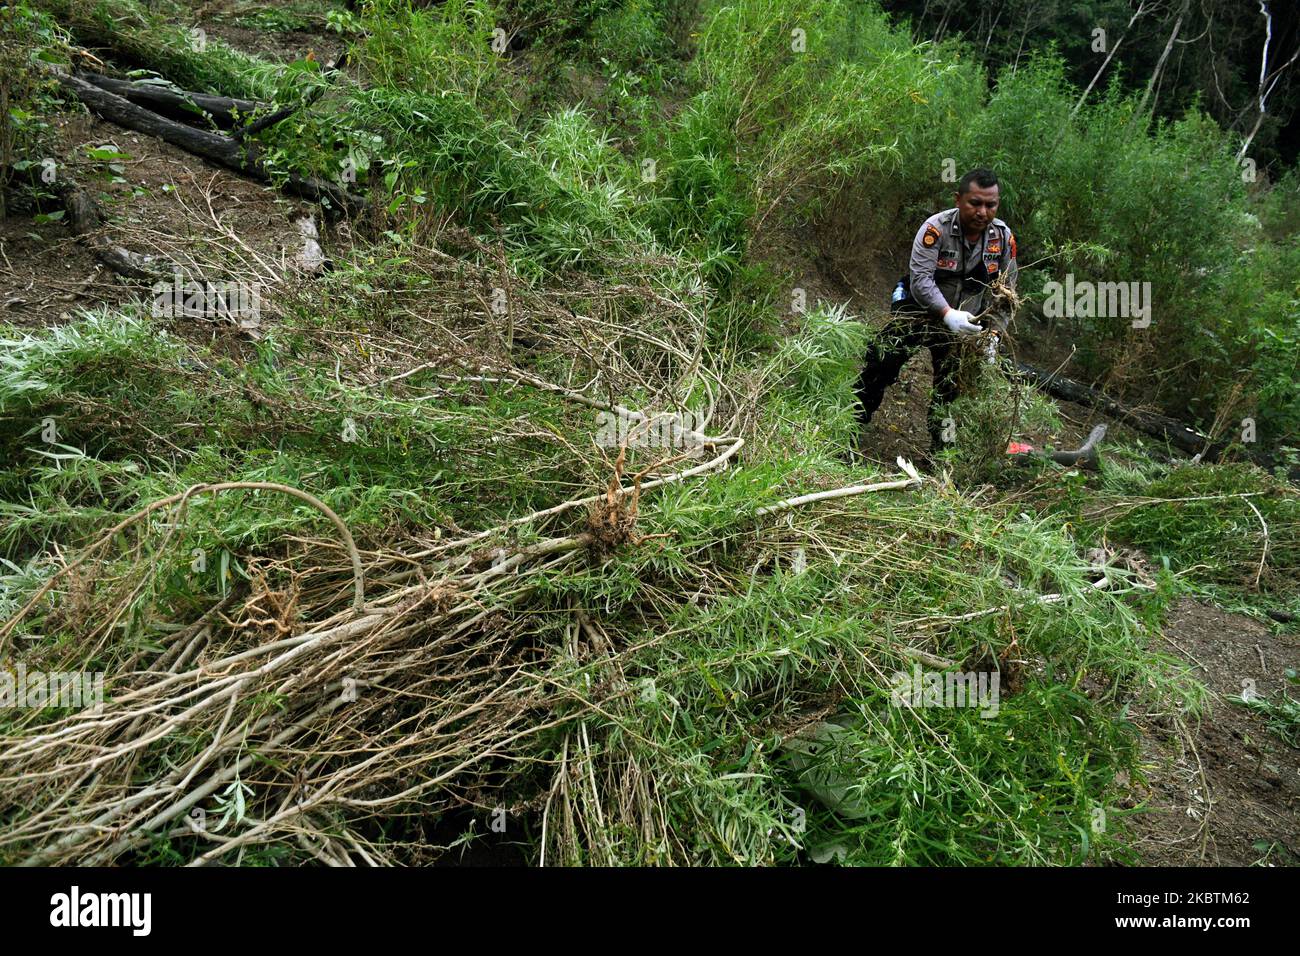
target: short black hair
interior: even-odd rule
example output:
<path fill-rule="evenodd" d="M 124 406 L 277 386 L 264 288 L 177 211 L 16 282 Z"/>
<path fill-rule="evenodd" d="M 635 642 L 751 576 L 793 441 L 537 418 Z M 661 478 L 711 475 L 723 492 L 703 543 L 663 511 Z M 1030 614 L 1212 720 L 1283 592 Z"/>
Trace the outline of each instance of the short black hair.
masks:
<path fill-rule="evenodd" d="M 976 168 L 966 173 L 958 183 L 958 194 L 964 194 L 970 191 L 973 182 L 981 188 L 990 188 L 998 185 L 998 178 L 992 170 L 985 168 Z"/>

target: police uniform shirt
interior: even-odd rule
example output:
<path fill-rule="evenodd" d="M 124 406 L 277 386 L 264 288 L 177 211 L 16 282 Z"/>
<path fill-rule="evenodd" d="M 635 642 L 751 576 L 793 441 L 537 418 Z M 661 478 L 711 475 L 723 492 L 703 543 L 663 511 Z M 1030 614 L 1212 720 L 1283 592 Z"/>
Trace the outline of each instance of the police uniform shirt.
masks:
<path fill-rule="evenodd" d="M 1000 275 L 1005 276 L 1005 282 L 1014 289 L 1018 271 L 1015 238 L 1004 221 L 995 218 L 976 241 L 967 243 L 960 224 L 959 210 L 954 207 L 931 216 L 922 224 L 914 239 L 910 260 L 910 290 L 912 298 L 935 317 L 941 316 L 947 307 L 968 311 L 976 316 L 983 309 L 983 290 Z M 1005 331 L 1006 317 L 997 317 L 998 326 Z"/>

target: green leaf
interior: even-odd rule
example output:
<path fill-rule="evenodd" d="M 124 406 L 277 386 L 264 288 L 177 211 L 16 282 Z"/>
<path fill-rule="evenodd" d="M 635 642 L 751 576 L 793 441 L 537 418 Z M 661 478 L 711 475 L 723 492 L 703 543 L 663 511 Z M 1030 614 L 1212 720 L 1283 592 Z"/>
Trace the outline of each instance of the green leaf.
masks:
<path fill-rule="evenodd" d="M 94 147 L 87 148 L 86 152 L 88 157 L 93 160 L 103 162 L 108 162 L 118 160 L 129 159 L 131 155 L 118 151 L 115 147 L 109 146 Z"/>

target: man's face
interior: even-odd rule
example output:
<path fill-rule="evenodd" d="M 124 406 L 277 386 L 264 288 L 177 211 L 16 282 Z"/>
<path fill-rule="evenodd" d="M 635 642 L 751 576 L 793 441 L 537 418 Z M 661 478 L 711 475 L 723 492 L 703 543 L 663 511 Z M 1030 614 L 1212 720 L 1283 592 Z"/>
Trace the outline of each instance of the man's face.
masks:
<path fill-rule="evenodd" d="M 999 187 L 995 185 L 986 188 L 972 182 L 967 193 L 956 193 L 956 202 L 963 230 L 967 232 L 981 231 L 987 228 L 996 215 L 999 203 Z"/>

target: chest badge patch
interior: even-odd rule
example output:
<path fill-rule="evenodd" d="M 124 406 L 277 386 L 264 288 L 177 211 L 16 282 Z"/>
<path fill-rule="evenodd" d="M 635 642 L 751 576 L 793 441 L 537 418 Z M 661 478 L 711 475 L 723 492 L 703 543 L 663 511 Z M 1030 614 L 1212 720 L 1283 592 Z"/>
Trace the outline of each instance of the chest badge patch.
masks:
<path fill-rule="evenodd" d="M 955 258 L 945 259 L 940 258 L 937 263 L 937 268 L 943 270 L 955 270 L 957 267 L 957 261 Z"/>
<path fill-rule="evenodd" d="M 939 230 L 933 225 L 928 225 L 923 233 L 922 242 L 923 246 L 928 247 L 934 246 L 938 240 L 940 236 Z"/>

